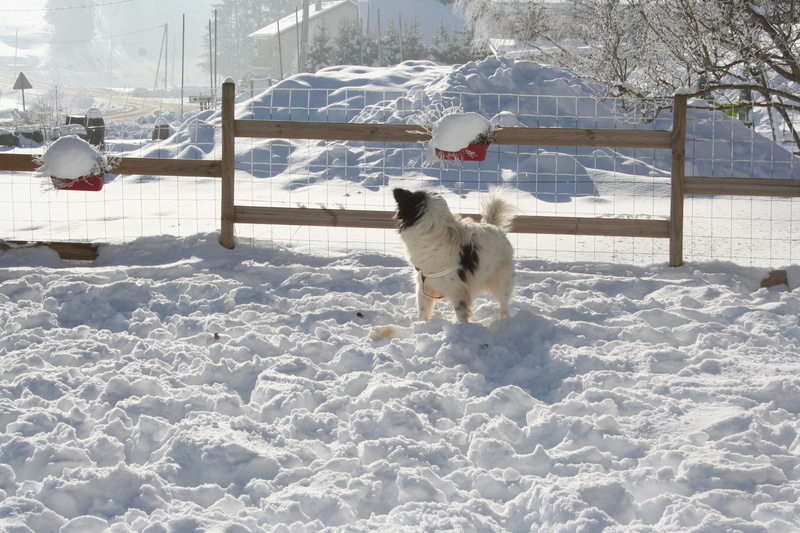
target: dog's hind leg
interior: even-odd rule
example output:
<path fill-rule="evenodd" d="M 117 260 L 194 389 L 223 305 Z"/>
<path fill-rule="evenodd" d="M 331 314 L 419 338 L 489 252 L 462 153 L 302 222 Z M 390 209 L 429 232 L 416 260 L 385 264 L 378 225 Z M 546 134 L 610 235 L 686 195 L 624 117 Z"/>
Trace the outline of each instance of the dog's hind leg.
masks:
<path fill-rule="evenodd" d="M 501 300 L 500 305 L 500 314 L 501 318 L 507 317 L 509 312 L 508 303 L 506 302 L 502 302 Z"/>
<path fill-rule="evenodd" d="M 508 284 L 508 286 L 501 289 L 494 295 L 500 306 L 500 314 L 501 318 L 508 316 L 509 312 L 509 307 L 508 305 L 512 294 L 513 288 L 513 282 Z"/>
<path fill-rule="evenodd" d="M 489 283 L 487 288 L 491 294 L 500 305 L 500 316 L 504 317 L 509 315 L 509 309 L 508 305 L 513 292 L 514 284 L 513 271 L 507 275 L 498 276 Z"/>

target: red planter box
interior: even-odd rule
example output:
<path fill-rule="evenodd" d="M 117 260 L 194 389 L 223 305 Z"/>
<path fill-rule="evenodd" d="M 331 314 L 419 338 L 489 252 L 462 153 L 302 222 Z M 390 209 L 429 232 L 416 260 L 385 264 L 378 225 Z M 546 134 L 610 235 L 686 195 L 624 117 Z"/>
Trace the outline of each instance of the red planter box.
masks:
<path fill-rule="evenodd" d="M 482 144 L 471 144 L 467 147 L 457 152 L 451 152 L 435 149 L 437 158 L 444 160 L 484 161 L 486 157 L 487 146 Z"/>
<path fill-rule="evenodd" d="M 50 177 L 55 188 L 61 190 L 94 191 L 98 191 L 102 190 L 104 183 L 104 174 L 98 174 L 100 175 L 85 176 L 75 179 L 63 179 L 54 177 Z"/>

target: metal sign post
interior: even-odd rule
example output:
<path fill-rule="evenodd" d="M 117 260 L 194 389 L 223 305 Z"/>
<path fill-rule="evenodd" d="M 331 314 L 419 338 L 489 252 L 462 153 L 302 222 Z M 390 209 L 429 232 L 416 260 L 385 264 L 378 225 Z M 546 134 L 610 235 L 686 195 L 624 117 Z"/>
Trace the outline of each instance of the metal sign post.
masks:
<path fill-rule="evenodd" d="M 25 89 L 32 89 L 33 87 L 25 76 L 21 71 L 13 87 L 14 90 L 21 90 L 22 92 L 23 111 L 27 110 L 26 109 L 25 104 Z"/>

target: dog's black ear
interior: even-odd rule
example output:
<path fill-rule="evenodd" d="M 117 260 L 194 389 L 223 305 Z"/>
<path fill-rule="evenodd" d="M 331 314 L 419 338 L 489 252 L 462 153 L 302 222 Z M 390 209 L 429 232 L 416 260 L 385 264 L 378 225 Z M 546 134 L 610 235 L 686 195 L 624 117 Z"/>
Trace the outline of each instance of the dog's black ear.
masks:
<path fill-rule="evenodd" d="M 395 188 L 393 191 L 393 195 L 396 202 L 399 204 L 403 201 L 407 200 L 413 194 L 409 191 L 401 188 Z"/>
<path fill-rule="evenodd" d="M 422 191 L 413 192 L 400 188 L 393 189 L 393 194 L 397 203 L 397 209 L 395 218 L 400 222 L 400 232 L 412 226 L 425 214 L 426 200 L 426 193 Z"/>

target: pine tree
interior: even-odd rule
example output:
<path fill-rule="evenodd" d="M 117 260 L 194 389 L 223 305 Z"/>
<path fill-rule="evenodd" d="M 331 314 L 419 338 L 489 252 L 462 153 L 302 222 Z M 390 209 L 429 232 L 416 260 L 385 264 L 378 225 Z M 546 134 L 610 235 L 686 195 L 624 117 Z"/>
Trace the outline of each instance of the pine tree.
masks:
<path fill-rule="evenodd" d="M 472 33 L 470 31 L 460 32 L 451 32 L 447 29 L 446 25 L 442 22 L 433 38 L 433 45 L 431 49 L 431 56 L 436 61 L 447 64 L 458 64 L 465 63 L 471 60 Z"/>
<path fill-rule="evenodd" d="M 391 18 L 385 33 L 380 37 L 380 55 L 379 62 L 380 66 L 388 66 L 400 63 L 403 59 L 402 38 L 401 34 L 396 26 L 394 18 Z"/>
<path fill-rule="evenodd" d="M 292 0 L 274 0 L 267 2 L 260 0 L 224 0 L 212 6 L 216 13 L 217 26 L 216 37 L 216 48 L 220 71 L 235 77 L 244 77 L 254 62 L 256 49 L 249 38 L 250 34 L 294 11 L 296 3 Z M 204 51 L 199 56 L 200 65 L 207 73 L 209 66 L 208 62 L 209 40 L 208 35 L 204 35 Z"/>
<path fill-rule="evenodd" d="M 372 32 L 368 32 L 362 35 L 362 61 L 360 64 L 367 66 L 378 66 L 381 45 L 380 40 L 377 34 Z"/>
<path fill-rule="evenodd" d="M 402 39 L 403 60 L 421 60 L 430 58 L 430 48 L 424 43 L 422 34 L 419 31 L 419 22 L 415 19 L 409 26 L 407 30 L 403 32 Z"/>
<path fill-rule="evenodd" d="M 310 42 L 308 60 L 310 66 L 313 71 L 332 65 L 335 55 L 335 49 L 331 41 L 331 37 L 326 24 L 324 22 L 316 27 Z"/>
<path fill-rule="evenodd" d="M 362 44 L 360 23 L 356 20 L 347 20 L 340 23 L 339 31 L 336 37 L 333 53 L 333 63 L 343 65 L 355 65 L 362 64 Z"/>
<path fill-rule="evenodd" d="M 433 44 L 431 48 L 431 53 L 435 61 L 448 64 L 453 63 L 450 58 L 450 51 L 452 35 L 448 30 L 444 22 L 441 22 L 437 30 L 437 32 L 433 37 Z"/>

